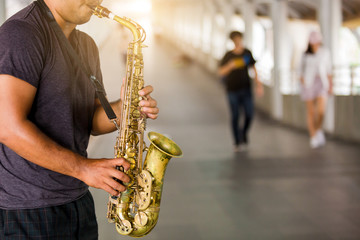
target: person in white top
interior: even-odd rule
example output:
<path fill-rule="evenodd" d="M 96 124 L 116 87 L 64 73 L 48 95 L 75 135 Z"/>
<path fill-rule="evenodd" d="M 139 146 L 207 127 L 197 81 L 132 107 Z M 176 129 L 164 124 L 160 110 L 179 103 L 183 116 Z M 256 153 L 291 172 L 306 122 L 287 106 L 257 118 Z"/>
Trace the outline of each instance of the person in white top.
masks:
<path fill-rule="evenodd" d="M 307 116 L 307 125 L 310 138 L 310 145 L 313 149 L 325 145 L 326 140 L 322 128 L 326 104 L 327 96 L 332 93 L 332 73 L 331 58 L 329 50 L 322 46 L 322 38 L 320 32 L 311 32 L 309 38 L 308 50 L 303 54 L 300 78 L 301 84 L 301 99 L 306 102 Z"/>

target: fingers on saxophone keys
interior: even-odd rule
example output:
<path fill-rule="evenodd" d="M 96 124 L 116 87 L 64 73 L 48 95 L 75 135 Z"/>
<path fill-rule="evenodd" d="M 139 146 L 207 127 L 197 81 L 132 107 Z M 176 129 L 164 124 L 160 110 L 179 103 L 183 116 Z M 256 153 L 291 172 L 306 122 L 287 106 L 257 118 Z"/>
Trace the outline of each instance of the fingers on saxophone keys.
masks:
<path fill-rule="evenodd" d="M 112 173 L 112 177 L 126 183 L 130 182 L 130 178 L 123 172 L 116 170 L 113 172 Z"/>
<path fill-rule="evenodd" d="M 146 96 L 153 92 L 153 87 L 151 85 L 147 85 L 149 86 L 146 86 L 142 89 L 139 91 L 139 94 L 142 96 Z"/>
<path fill-rule="evenodd" d="M 153 119 L 157 119 L 159 111 L 159 109 L 157 108 L 147 108 L 147 110 L 143 110 L 144 113 L 146 114 L 147 118 Z"/>
<path fill-rule="evenodd" d="M 143 113 L 148 114 L 157 114 L 159 113 L 159 109 L 156 107 L 142 107 L 141 110 Z"/>
<path fill-rule="evenodd" d="M 110 187 L 117 192 L 117 193 L 126 191 L 126 187 L 118 182 L 114 180 L 110 183 L 109 182 Z"/>
<path fill-rule="evenodd" d="M 156 100 L 151 98 L 150 96 L 148 99 L 149 100 L 144 100 L 140 101 L 139 105 L 142 107 L 150 107 L 155 108 L 157 106 L 157 102 Z"/>
<path fill-rule="evenodd" d="M 103 191 L 104 190 L 110 194 L 110 195 L 115 196 L 119 196 L 120 192 L 116 190 L 109 185 L 107 185 L 103 187 Z"/>
<path fill-rule="evenodd" d="M 119 166 L 122 166 L 126 172 L 130 167 L 130 163 L 123 158 L 115 158 L 117 159 L 113 159 L 112 162 L 113 167 L 115 168 Z"/>
<path fill-rule="evenodd" d="M 119 180 L 124 183 L 126 183 L 130 182 L 130 178 L 124 173 L 115 169 L 114 170 L 111 174 L 111 177 L 107 179 L 106 183 L 109 188 L 105 189 L 106 191 L 115 196 L 119 195 L 120 192 L 126 191 L 126 187 L 119 182 Z"/>
<path fill-rule="evenodd" d="M 158 114 L 146 114 L 148 118 L 153 119 L 154 120 L 158 118 Z"/>

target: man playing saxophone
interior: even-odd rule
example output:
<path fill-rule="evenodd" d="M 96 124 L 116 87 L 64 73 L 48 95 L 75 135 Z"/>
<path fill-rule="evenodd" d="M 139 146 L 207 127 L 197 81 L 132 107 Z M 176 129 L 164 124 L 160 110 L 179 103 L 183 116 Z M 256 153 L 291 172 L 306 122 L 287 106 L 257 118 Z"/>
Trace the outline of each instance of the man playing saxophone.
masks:
<path fill-rule="evenodd" d="M 75 29 L 77 25 L 88 22 L 92 14 L 92 9 L 100 2 L 95 0 L 37 0 L 13 16 L 0 27 L 0 160 L 0 239 L 86 239 L 98 239 L 97 226 L 92 197 L 88 190 L 88 186 L 102 189 L 114 196 L 127 189 L 115 179 L 128 183 L 129 179 L 125 173 L 116 170 L 116 166 L 122 166 L 126 171 L 130 166 L 125 159 L 88 159 L 86 151 L 90 134 L 97 135 L 104 134 L 116 130 L 115 125 L 108 120 L 88 77 L 65 50 L 49 24 L 49 17 L 41 8 L 41 4 L 45 4 L 53 18 L 60 27 L 64 35 L 83 61 L 87 64 L 98 80 L 102 80 L 97 46 L 89 36 Z M 150 95 L 154 89 L 150 86 L 146 86 L 138 93 L 146 99 L 140 102 L 141 110 L 148 118 L 156 119 L 158 115 L 157 103 Z M 119 117 L 121 100 L 110 104 Z"/>

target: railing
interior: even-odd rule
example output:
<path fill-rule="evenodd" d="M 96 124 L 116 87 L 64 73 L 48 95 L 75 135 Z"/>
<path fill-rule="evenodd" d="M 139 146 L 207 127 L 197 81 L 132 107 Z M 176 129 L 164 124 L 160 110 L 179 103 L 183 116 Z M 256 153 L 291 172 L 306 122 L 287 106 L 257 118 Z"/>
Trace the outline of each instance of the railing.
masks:
<path fill-rule="evenodd" d="M 360 65 L 354 65 L 352 66 L 337 66 L 333 71 L 334 94 L 339 95 L 360 95 Z"/>
<path fill-rule="evenodd" d="M 258 62 L 257 64 L 256 62 L 256 67 L 259 79 L 263 84 L 269 86 L 273 86 L 272 71 L 272 69 L 266 66 L 268 65 L 264 64 L 260 63 L 262 62 Z"/>
<path fill-rule="evenodd" d="M 337 66 L 333 68 L 333 91 L 335 95 L 360 95 L 360 65 L 353 65 L 351 66 Z M 294 95 L 299 93 L 300 87 L 300 80 L 299 72 L 295 70 L 281 70 L 277 72 L 281 79 L 280 86 L 281 92 L 284 94 L 290 94 Z M 273 87 L 273 70 L 265 69 L 257 65 L 257 67 L 259 78 L 265 85 Z"/>

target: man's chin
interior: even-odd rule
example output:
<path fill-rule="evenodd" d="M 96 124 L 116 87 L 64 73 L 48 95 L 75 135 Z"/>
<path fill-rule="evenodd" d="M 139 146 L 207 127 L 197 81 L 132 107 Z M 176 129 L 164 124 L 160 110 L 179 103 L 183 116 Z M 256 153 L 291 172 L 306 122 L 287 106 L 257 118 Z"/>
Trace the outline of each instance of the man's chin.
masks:
<path fill-rule="evenodd" d="M 83 17 L 78 20 L 77 25 L 81 25 L 86 23 L 89 22 L 92 16 L 92 14 L 91 14 L 87 16 L 85 16 Z"/>

